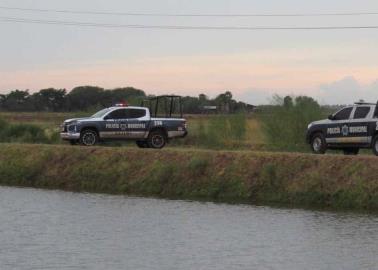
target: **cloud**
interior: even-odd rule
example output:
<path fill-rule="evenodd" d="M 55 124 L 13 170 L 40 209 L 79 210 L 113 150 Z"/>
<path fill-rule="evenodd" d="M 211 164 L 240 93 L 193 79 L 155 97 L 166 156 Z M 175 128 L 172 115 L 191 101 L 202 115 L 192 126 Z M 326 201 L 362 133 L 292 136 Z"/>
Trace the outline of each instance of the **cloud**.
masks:
<path fill-rule="evenodd" d="M 376 102 L 378 99 L 378 79 L 370 83 L 363 84 L 357 80 L 352 76 L 349 76 L 337 81 L 326 84 L 320 85 L 317 97 L 321 103 L 326 104 L 351 104 L 357 101 L 362 99 L 366 101 L 372 102 Z"/>
<path fill-rule="evenodd" d="M 257 88 L 251 88 L 244 91 L 236 92 L 235 97 L 240 100 L 253 104 L 259 105 L 260 104 L 269 104 L 274 94 L 277 94 L 281 96 L 291 95 L 292 96 L 305 95 L 313 97 L 322 104 L 352 104 L 357 101 L 362 100 L 369 102 L 377 102 L 378 98 L 378 79 L 375 80 L 369 83 L 363 83 L 351 76 L 347 76 L 343 78 L 329 83 L 325 83 L 313 88 L 306 89 L 302 88 L 288 89 L 277 88 L 273 89 Z"/>

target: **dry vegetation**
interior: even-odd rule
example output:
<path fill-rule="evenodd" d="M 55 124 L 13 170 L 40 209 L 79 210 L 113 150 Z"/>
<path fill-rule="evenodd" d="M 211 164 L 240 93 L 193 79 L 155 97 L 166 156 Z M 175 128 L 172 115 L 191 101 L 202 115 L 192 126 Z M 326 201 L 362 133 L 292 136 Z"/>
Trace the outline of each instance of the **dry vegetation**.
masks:
<path fill-rule="evenodd" d="M 237 202 L 273 204 L 277 203 L 288 205 L 364 209 L 378 209 L 378 169 L 375 157 L 351 157 L 335 155 L 329 156 L 318 156 L 305 154 L 256 152 L 250 151 L 225 151 L 178 149 L 167 149 L 160 151 L 131 148 L 97 147 L 92 148 L 50 145 L 2 144 L 0 150 L 0 184 L 4 185 L 21 186 L 81 191 L 168 197 L 169 198 L 198 199 Z"/>

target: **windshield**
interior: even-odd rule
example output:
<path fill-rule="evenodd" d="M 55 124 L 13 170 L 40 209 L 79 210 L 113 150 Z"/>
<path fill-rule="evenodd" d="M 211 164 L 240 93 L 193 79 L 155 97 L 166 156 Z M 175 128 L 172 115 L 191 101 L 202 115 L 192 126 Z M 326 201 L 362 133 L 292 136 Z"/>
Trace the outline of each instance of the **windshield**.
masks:
<path fill-rule="evenodd" d="M 107 109 L 104 109 L 98 112 L 91 116 L 91 118 L 100 118 L 102 117 L 112 109 L 108 108 L 105 108 Z"/>

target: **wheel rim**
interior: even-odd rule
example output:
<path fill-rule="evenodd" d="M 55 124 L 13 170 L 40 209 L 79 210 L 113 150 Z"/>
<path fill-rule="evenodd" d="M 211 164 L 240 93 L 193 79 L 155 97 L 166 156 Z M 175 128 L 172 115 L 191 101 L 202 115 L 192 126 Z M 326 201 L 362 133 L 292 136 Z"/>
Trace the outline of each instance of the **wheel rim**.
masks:
<path fill-rule="evenodd" d="M 313 140 L 313 147 L 314 151 L 319 152 L 321 150 L 322 146 L 322 142 L 321 138 L 317 137 Z"/>
<path fill-rule="evenodd" d="M 96 141 L 96 137 L 95 134 L 94 134 L 90 132 L 84 134 L 82 140 L 83 144 L 89 146 L 94 145 Z"/>
<path fill-rule="evenodd" d="M 152 145 L 157 148 L 159 148 L 163 146 L 164 144 L 164 139 L 162 135 L 154 135 L 152 138 Z"/>

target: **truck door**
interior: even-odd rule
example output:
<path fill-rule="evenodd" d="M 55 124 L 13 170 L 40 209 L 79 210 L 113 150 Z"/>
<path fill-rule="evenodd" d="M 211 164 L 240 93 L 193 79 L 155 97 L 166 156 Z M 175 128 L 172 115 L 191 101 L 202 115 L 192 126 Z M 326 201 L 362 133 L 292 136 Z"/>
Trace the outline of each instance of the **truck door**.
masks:
<path fill-rule="evenodd" d="M 127 125 L 123 127 L 127 130 L 128 134 L 128 138 L 135 139 L 141 139 L 145 138 L 146 132 L 147 132 L 150 118 L 148 114 L 147 115 L 147 110 L 143 108 L 126 108 Z"/>
<path fill-rule="evenodd" d="M 352 111 L 353 111 L 353 107 L 346 107 L 333 115 L 330 122 L 327 127 L 326 138 L 327 143 L 332 144 L 341 144 L 348 143 L 349 137 L 349 129 L 350 123 L 349 123 Z"/>
<path fill-rule="evenodd" d="M 101 124 L 100 136 L 101 138 L 118 139 L 122 139 L 127 138 L 127 134 L 125 129 L 123 127 L 128 124 L 127 123 L 127 115 L 126 110 L 125 108 L 121 108 L 113 111 L 104 117 L 104 119 Z"/>
<path fill-rule="evenodd" d="M 357 106 L 355 110 L 351 122 L 350 120 L 349 134 L 351 143 L 362 144 L 366 144 L 370 143 L 372 138 L 368 134 L 374 134 L 374 130 L 371 129 L 376 128 L 376 121 L 372 122 L 372 106 L 362 105 L 361 106 Z"/>

